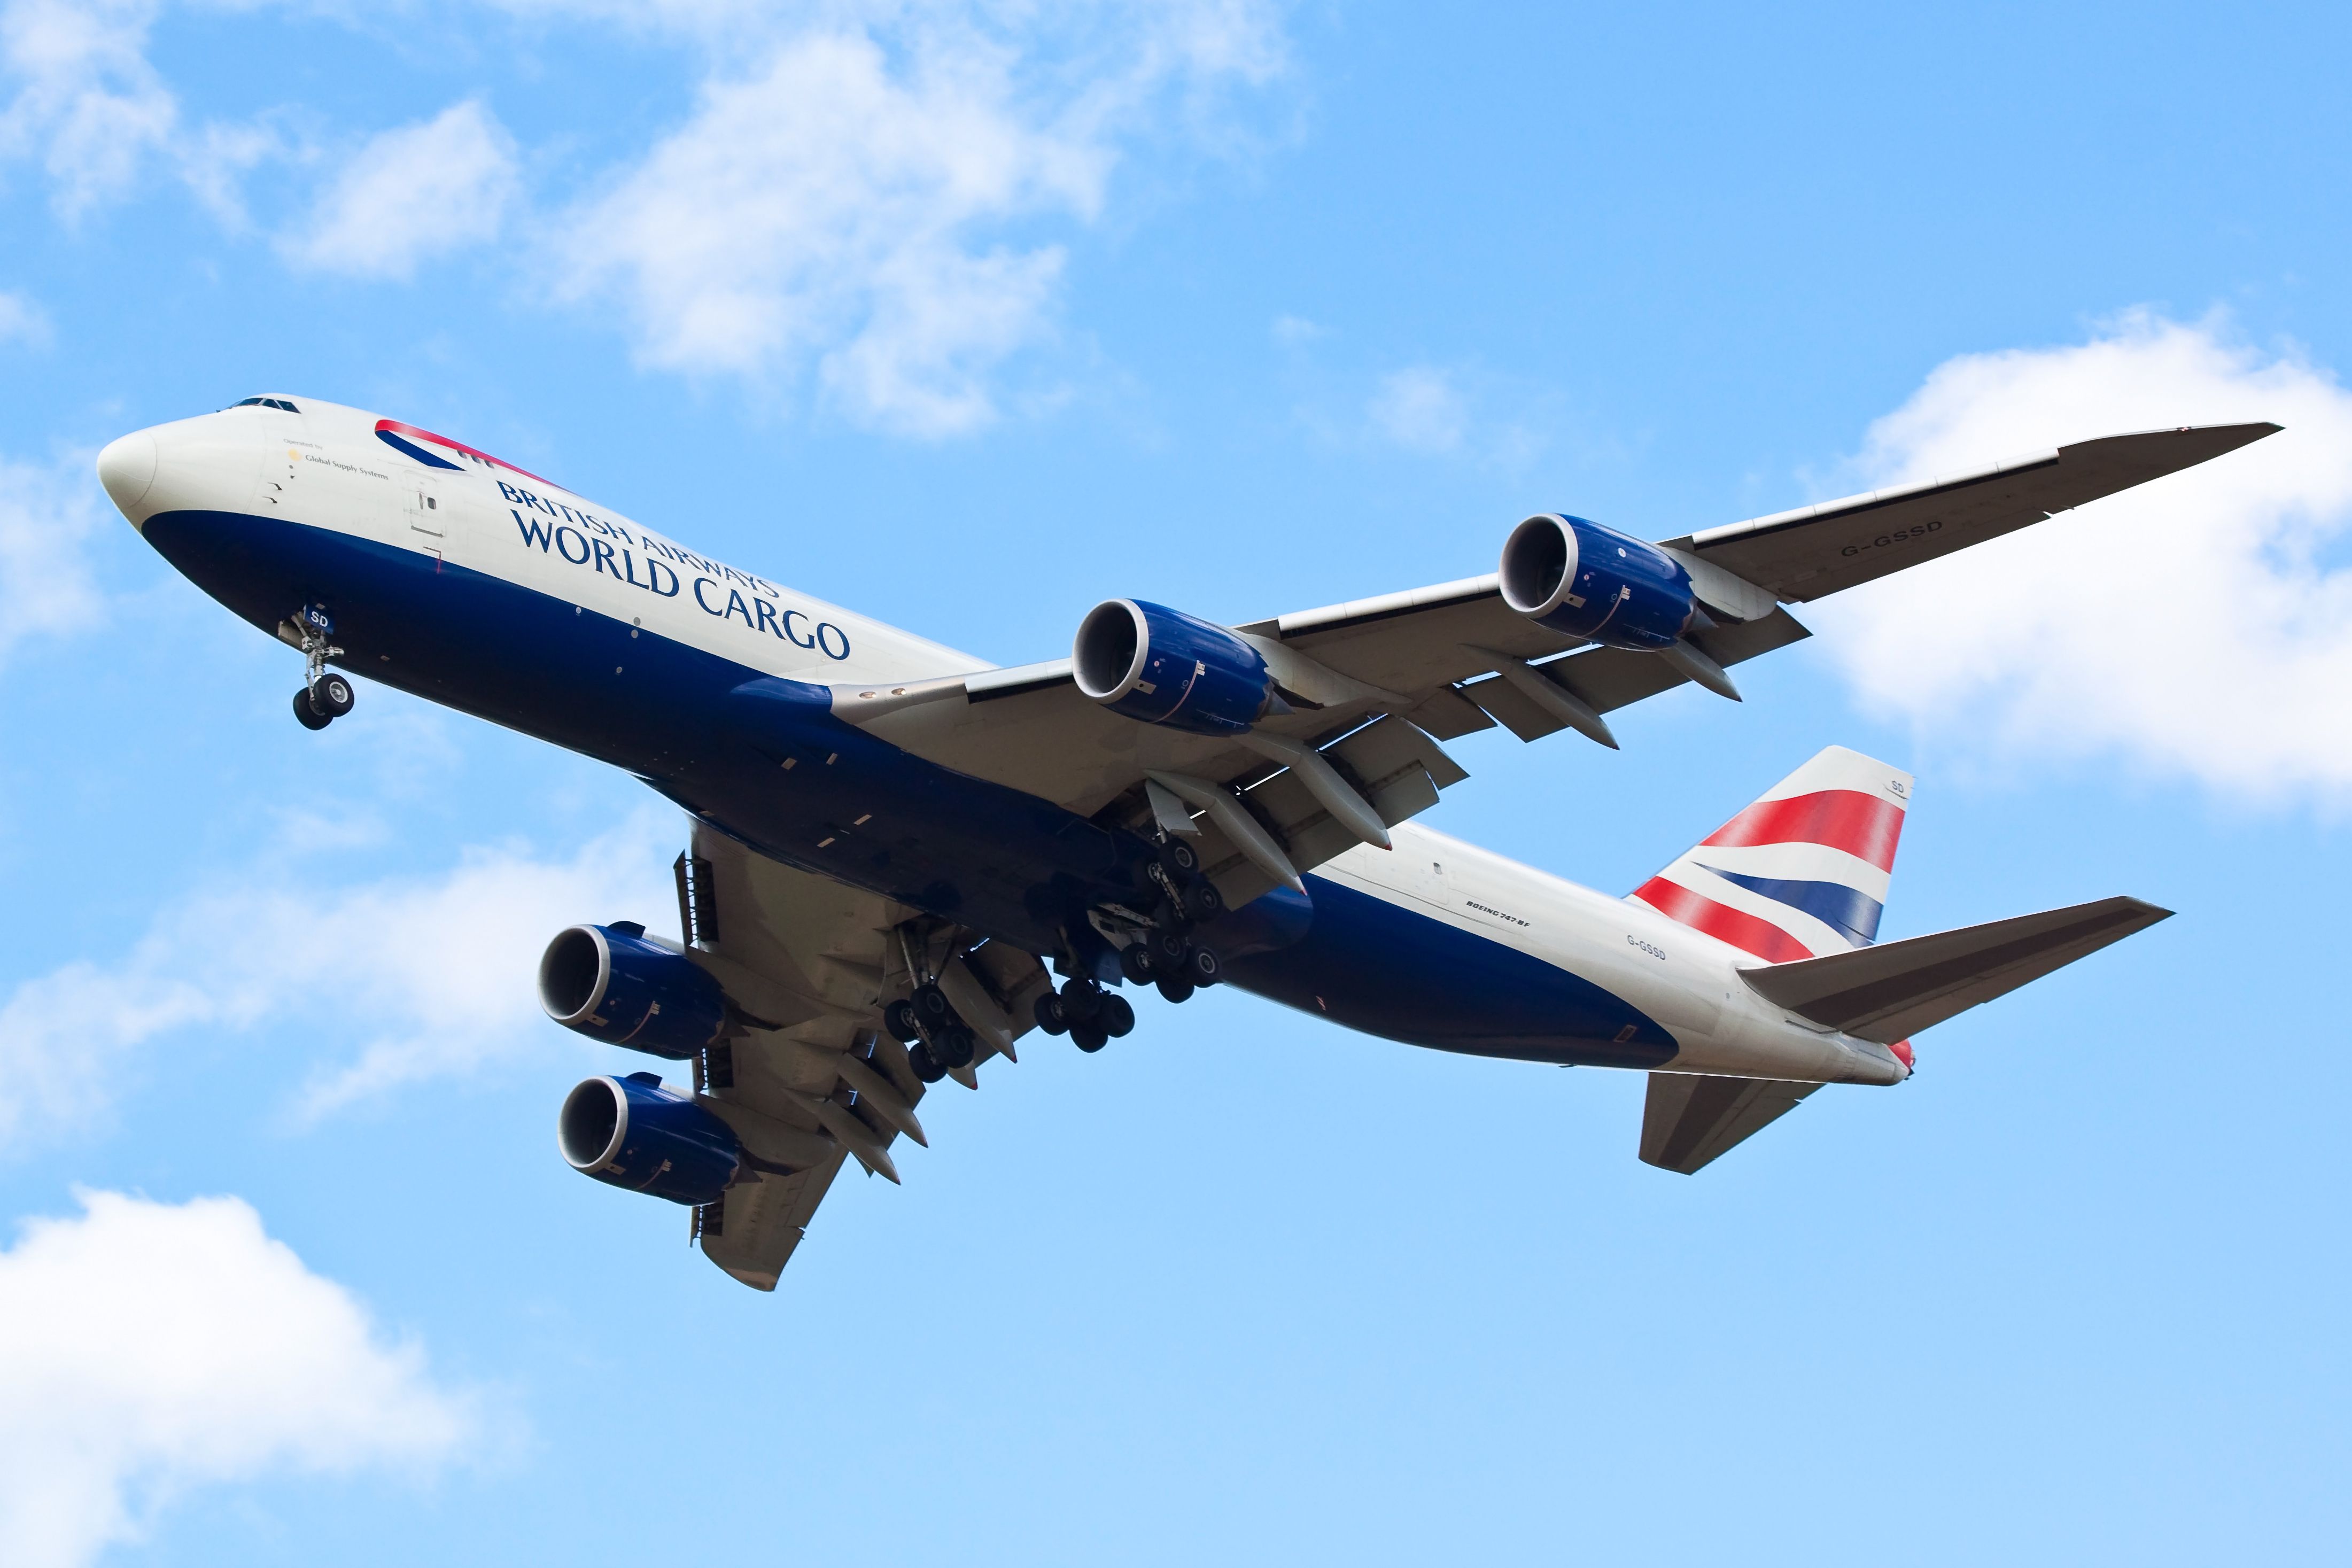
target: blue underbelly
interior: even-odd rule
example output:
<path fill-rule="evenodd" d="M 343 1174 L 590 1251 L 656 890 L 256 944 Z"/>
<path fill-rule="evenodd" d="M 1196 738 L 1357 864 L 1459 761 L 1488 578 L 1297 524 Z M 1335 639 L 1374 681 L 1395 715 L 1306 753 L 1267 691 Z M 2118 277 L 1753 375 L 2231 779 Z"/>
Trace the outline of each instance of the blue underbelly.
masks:
<path fill-rule="evenodd" d="M 1314 908 L 1313 921 L 1303 938 L 1280 951 L 1236 959 L 1226 966 L 1231 979 L 1243 988 L 1360 1031 L 1422 1047 L 1518 1059 L 1644 1068 L 1664 1065 L 1676 1053 L 1676 1043 L 1663 1026 L 1606 989 L 1528 953 L 1325 878 L 1306 878 Z"/>

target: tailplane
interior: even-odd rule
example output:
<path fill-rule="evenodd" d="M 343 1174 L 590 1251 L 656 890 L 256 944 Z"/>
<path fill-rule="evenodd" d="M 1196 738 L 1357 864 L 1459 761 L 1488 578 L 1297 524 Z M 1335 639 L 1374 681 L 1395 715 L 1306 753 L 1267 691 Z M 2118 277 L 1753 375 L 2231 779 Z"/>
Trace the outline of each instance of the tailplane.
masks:
<path fill-rule="evenodd" d="M 1743 982 L 1767 999 L 1800 1016 L 1857 1037 L 1891 1044 L 1997 997 L 2167 918 L 2172 912 L 2134 898 L 2116 898 L 1890 942 L 1885 946 L 1740 972 Z"/>
<path fill-rule="evenodd" d="M 1915 1060 L 1907 1037 L 2030 982 L 2166 918 L 2169 911 L 2131 898 L 2111 899 L 1874 946 L 1913 782 L 1911 775 L 1843 747 L 1824 750 L 1628 898 L 1765 961 L 1738 970 L 1746 986 L 1797 1019 L 1888 1047 L 1907 1068 Z M 1655 1071 L 1651 1072 L 1640 1150 L 1644 1163 L 1692 1173 L 1787 1112 L 1821 1086 L 1811 1082 Z"/>

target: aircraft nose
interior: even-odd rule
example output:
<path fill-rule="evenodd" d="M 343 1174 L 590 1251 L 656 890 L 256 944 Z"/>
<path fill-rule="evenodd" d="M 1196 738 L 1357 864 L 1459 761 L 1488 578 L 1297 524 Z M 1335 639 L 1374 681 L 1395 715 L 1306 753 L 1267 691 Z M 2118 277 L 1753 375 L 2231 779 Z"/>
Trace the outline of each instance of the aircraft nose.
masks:
<path fill-rule="evenodd" d="M 109 497 L 128 518 L 153 484 L 160 457 L 155 440 L 151 431 L 142 430 L 118 438 L 103 448 L 97 460 L 97 472 Z"/>

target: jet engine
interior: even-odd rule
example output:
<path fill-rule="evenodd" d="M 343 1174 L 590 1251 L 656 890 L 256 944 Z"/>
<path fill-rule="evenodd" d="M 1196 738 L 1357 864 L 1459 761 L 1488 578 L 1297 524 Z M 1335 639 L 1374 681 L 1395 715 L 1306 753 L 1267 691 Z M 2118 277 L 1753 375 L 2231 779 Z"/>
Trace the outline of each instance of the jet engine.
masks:
<path fill-rule="evenodd" d="M 719 983 L 683 953 L 646 939 L 642 927 L 628 921 L 607 926 L 580 925 L 561 931 L 545 951 L 539 970 L 539 988 L 543 1008 L 556 1022 L 601 1041 L 676 1059 L 690 1059 L 719 1036 L 728 1020 L 728 1000 Z"/>
<path fill-rule="evenodd" d="M 1150 603 L 1122 599 L 1098 604 L 1083 620 L 1072 648 L 1075 680 L 1084 695 L 1118 712 L 1142 721 L 1211 735 L 1243 733 L 1270 712 L 1286 712 L 1263 656 L 1226 627 Z"/>
<path fill-rule="evenodd" d="M 742 1167 L 744 1156 L 740 1141 L 725 1122 L 688 1096 L 665 1088 L 656 1075 L 646 1071 L 624 1078 L 602 1077 L 583 1080 L 566 1097 L 559 1115 L 559 1148 L 572 1168 L 605 1183 L 688 1205 L 718 1201 Z"/>
<path fill-rule="evenodd" d="M 1696 603 L 1689 574 L 1679 562 L 1654 545 L 1578 517 L 1546 513 L 1527 519 L 1513 531 L 1503 550 L 1500 566 L 1500 593 L 1510 608 L 1554 630 L 1612 647 L 1646 651 L 1675 647 L 1691 625 Z"/>

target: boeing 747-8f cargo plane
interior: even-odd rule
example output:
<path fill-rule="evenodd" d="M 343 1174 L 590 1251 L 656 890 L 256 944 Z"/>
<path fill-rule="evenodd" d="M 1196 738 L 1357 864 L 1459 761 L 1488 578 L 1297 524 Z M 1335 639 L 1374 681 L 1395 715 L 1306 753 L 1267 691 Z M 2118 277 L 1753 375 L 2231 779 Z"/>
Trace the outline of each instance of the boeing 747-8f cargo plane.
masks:
<path fill-rule="evenodd" d="M 1003 669 L 714 560 L 478 449 L 398 421 L 299 396 L 271 395 L 121 437 L 98 460 L 105 489 L 149 543 L 206 593 L 305 658 L 294 718 L 318 730 L 352 710 L 358 674 L 626 768 L 688 814 L 675 941 L 626 919 L 557 933 L 540 966 L 541 1000 L 559 1024 L 681 1065 L 690 1083 L 640 1071 L 587 1079 L 560 1107 L 562 1155 L 584 1174 L 689 1206 L 699 1246 L 734 1279 L 771 1289 L 845 1159 L 896 1180 L 893 1143 L 928 1141 L 916 1111 L 929 1084 L 973 1075 L 1034 1027 L 1096 1051 L 1135 1024 L 1130 991 L 1178 1002 L 1222 980 L 1363 1032 L 1451 1051 L 1649 1072 L 1640 1158 L 1693 1173 L 1826 1083 L 1897 1084 L 1911 1073 L 1910 1036 L 2165 917 L 2126 897 L 1925 937 L 1874 943 L 1913 781 L 1846 749 L 1825 750 L 1626 898 L 1592 892 L 1411 823 L 1466 776 L 1442 742 L 1498 724 L 1529 742 L 1566 729 L 1613 748 L 1609 711 L 1687 682 L 1736 698 L 1730 668 L 1808 635 L 1787 610 L 2242 447 L 2276 426 L 2191 427 L 2088 440 L 1944 479 L 1652 542 L 1566 513 L 1531 516 L 1507 534 L 1496 573 L 1228 626 L 1140 599 L 1109 599 L 1083 617 L 1068 658 Z"/>

